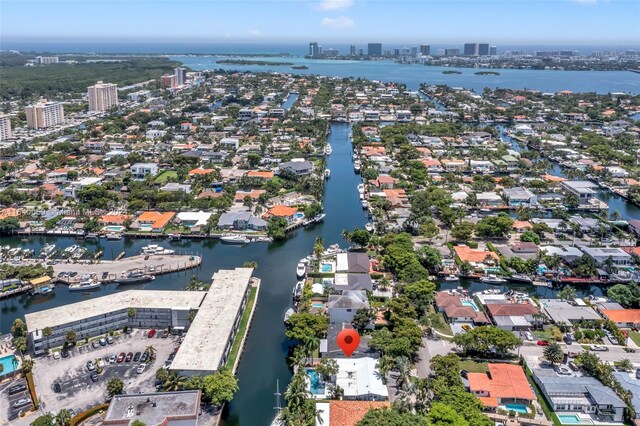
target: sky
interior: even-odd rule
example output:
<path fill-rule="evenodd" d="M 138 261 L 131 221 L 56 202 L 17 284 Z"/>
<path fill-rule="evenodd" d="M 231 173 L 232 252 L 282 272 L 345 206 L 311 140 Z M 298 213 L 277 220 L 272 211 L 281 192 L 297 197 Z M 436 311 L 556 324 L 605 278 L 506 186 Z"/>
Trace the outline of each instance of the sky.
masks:
<path fill-rule="evenodd" d="M 0 49 L 9 49 L 15 41 L 45 42 L 58 41 L 117 41 L 243 43 L 303 43 L 316 40 L 325 47 L 331 47 L 331 43 L 362 43 L 367 42 L 459 45 L 465 42 L 485 42 L 493 44 L 528 45 L 595 45 L 640 47 L 640 0 L 322 0 L 47 0 L 0 0 Z"/>

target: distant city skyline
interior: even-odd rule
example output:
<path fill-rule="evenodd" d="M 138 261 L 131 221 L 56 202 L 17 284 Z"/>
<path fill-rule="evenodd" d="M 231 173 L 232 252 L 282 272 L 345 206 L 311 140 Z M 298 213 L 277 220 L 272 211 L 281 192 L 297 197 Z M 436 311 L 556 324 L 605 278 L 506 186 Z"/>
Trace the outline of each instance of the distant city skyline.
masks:
<path fill-rule="evenodd" d="M 126 44 L 140 42 L 263 43 L 307 43 L 312 39 L 324 44 L 337 43 L 429 44 L 434 45 L 477 43 L 524 45 L 596 46 L 601 45 L 640 46 L 640 2 L 633 0 L 454 0 L 442 1 L 324 0 L 316 1 L 294 0 L 257 0 L 221 1 L 187 0 L 179 2 L 164 0 L 97 0 L 79 1 L 1 0 L 0 39 L 4 50 L 12 48 L 12 43 L 61 42 L 77 42 L 92 43 L 109 42 Z"/>

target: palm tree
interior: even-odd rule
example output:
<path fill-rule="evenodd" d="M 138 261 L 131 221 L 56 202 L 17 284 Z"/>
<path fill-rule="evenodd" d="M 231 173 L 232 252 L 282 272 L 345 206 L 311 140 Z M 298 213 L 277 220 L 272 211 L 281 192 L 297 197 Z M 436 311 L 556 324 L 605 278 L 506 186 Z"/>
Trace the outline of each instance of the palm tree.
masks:
<path fill-rule="evenodd" d="M 56 416 L 56 424 L 62 426 L 68 426 L 70 425 L 72 416 L 68 409 L 62 409 Z"/>
<path fill-rule="evenodd" d="M 23 360 L 22 365 L 22 369 L 24 373 L 28 373 L 31 372 L 35 363 L 32 359 L 28 358 L 28 359 Z"/>
<path fill-rule="evenodd" d="M 611 220 L 614 221 L 618 221 L 621 219 L 621 215 L 619 211 L 615 210 L 610 215 Z"/>
<path fill-rule="evenodd" d="M 351 241 L 351 233 L 347 230 L 343 230 L 341 234 L 344 240 L 348 243 L 352 242 Z"/>
<path fill-rule="evenodd" d="M 321 237 L 317 237 L 314 244 L 313 249 L 314 255 L 319 263 L 321 261 L 322 255 L 324 251 L 324 241 Z"/>
<path fill-rule="evenodd" d="M 129 308 L 127 314 L 129 319 L 132 319 L 136 317 L 137 313 L 136 309 L 132 307 L 133 308 Z"/>
<path fill-rule="evenodd" d="M 564 301 L 573 300 L 577 297 L 576 291 L 573 287 L 569 286 L 566 286 L 556 294 L 561 299 L 566 300 Z"/>
<path fill-rule="evenodd" d="M 429 379 L 425 378 L 424 379 L 416 378 L 415 377 L 412 388 L 415 401 L 415 408 L 417 412 L 422 414 L 426 414 L 429 408 L 430 394 Z"/>
<path fill-rule="evenodd" d="M 47 349 L 49 349 L 49 339 L 50 337 L 53 333 L 53 331 L 51 327 L 45 327 L 43 330 L 43 334 L 46 338 L 47 342 Z"/>
<path fill-rule="evenodd" d="M 313 365 L 313 356 L 315 352 L 319 347 L 319 339 L 315 336 L 306 336 L 303 340 L 303 345 L 305 350 L 307 354 L 311 359 L 311 365 Z"/>
<path fill-rule="evenodd" d="M 147 352 L 149 353 L 149 357 L 150 359 L 154 359 L 157 352 L 157 349 L 152 345 L 150 345 L 145 348 L 145 352 Z"/>
<path fill-rule="evenodd" d="M 406 357 L 402 356 L 395 359 L 395 366 L 394 370 L 397 371 L 398 375 L 396 379 L 396 388 L 399 390 L 407 390 L 409 386 L 410 382 L 411 374 L 411 365 L 410 360 Z"/>
<path fill-rule="evenodd" d="M 197 276 L 193 275 L 190 279 L 187 285 L 186 289 L 189 291 L 196 291 L 201 290 L 204 284 Z"/>
<path fill-rule="evenodd" d="M 177 391 L 183 388 L 186 382 L 186 377 L 182 376 L 175 371 L 169 373 L 166 381 L 164 382 L 163 389 L 166 391 Z"/>
<path fill-rule="evenodd" d="M 75 331 L 71 330 L 66 333 L 66 338 L 69 343 L 74 344 L 77 337 L 77 335 Z"/>

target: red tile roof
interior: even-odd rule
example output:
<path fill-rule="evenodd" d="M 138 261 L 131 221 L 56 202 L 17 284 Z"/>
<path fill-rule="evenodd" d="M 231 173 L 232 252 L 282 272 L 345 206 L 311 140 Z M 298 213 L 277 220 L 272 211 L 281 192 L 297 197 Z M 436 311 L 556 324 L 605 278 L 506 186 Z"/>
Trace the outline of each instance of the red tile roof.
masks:
<path fill-rule="evenodd" d="M 368 411 L 374 409 L 379 409 L 391 407 L 389 401 L 362 401 L 332 400 L 329 402 L 330 406 L 329 426 L 354 426 L 361 420 L 362 420 Z"/>
<path fill-rule="evenodd" d="M 500 364 L 488 364 L 489 373 L 468 373 L 469 389 L 473 392 L 486 392 L 491 397 L 499 399 L 520 399 L 532 401 L 536 399 L 522 368 L 518 365 L 498 363 Z"/>
<path fill-rule="evenodd" d="M 618 323 L 631 323 L 636 324 L 640 323 L 640 309 L 632 309 L 614 310 L 610 310 L 604 309 L 599 312 L 606 317 L 612 321 Z"/>

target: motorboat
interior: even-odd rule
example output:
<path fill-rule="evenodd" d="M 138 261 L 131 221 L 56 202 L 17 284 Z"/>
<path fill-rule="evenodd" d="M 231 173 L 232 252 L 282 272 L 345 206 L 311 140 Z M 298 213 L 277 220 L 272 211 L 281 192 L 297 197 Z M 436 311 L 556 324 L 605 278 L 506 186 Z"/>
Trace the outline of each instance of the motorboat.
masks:
<path fill-rule="evenodd" d="M 497 276 L 497 275 L 493 274 L 489 274 L 484 276 L 480 278 L 480 281 L 485 283 L 492 284 L 501 284 L 506 282 L 507 280 Z"/>
<path fill-rule="evenodd" d="M 318 223 L 322 222 L 326 216 L 326 214 L 324 213 L 320 213 L 322 214 L 319 214 L 312 219 L 314 221 L 312 222 Z"/>
<path fill-rule="evenodd" d="M 306 274 L 306 266 L 301 262 L 297 264 L 296 271 L 296 276 L 299 278 L 303 278 Z"/>
<path fill-rule="evenodd" d="M 364 184 L 360 183 L 359 185 L 358 183 L 357 189 L 359 194 L 364 194 L 365 190 L 365 188 Z"/>
<path fill-rule="evenodd" d="M 103 284 L 99 281 L 94 279 L 87 279 L 89 280 L 84 280 L 79 283 L 72 284 L 68 285 L 69 291 L 75 291 L 90 290 L 98 288 Z"/>
<path fill-rule="evenodd" d="M 329 179 L 331 174 L 331 173 L 330 169 L 325 169 L 324 174 L 325 179 Z"/>
<path fill-rule="evenodd" d="M 326 155 L 331 155 L 332 153 L 332 148 L 330 144 L 328 143 L 327 143 L 324 149 L 325 156 Z"/>
<path fill-rule="evenodd" d="M 367 200 L 363 200 L 361 201 L 362 207 L 363 209 L 367 209 L 369 205 Z"/>
<path fill-rule="evenodd" d="M 109 233 L 106 235 L 106 239 L 111 241 L 115 241 L 123 239 L 122 238 L 122 234 L 118 233 Z"/>
<path fill-rule="evenodd" d="M 222 235 L 220 239 L 222 242 L 230 244 L 246 244 L 250 242 L 250 241 L 245 235 L 233 234 L 230 234 L 226 235 Z"/>
<path fill-rule="evenodd" d="M 290 308 L 285 312 L 284 319 L 284 323 L 287 323 L 289 319 L 295 312 L 293 309 L 294 308 Z"/>
<path fill-rule="evenodd" d="M 142 253 L 148 255 L 166 255 L 175 254 L 175 250 L 170 249 L 166 249 L 158 245 L 154 244 L 149 244 L 151 245 L 144 246 L 142 249 Z"/>
<path fill-rule="evenodd" d="M 118 284 L 136 284 L 152 281 L 156 278 L 152 275 L 145 274 L 141 271 L 131 271 L 133 272 L 123 273 L 121 277 L 120 277 L 115 280 Z"/>
<path fill-rule="evenodd" d="M 370 223 L 365 224 L 365 229 L 370 232 L 373 232 L 374 231 L 374 227 L 372 223 L 368 222 Z"/>
<path fill-rule="evenodd" d="M 354 170 L 356 173 L 360 173 L 361 169 L 361 164 L 360 162 L 356 160 L 356 162 L 354 162 Z"/>
<path fill-rule="evenodd" d="M 510 281 L 518 283 L 526 283 L 530 284 L 533 283 L 533 279 L 529 276 L 525 274 L 513 274 L 509 279 Z"/>
<path fill-rule="evenodd" d="M 459 277 L 455 275 L 451 274 L 444 278 L 444 281 L 451 282 L 455 282 L 459 281 Z"/>

